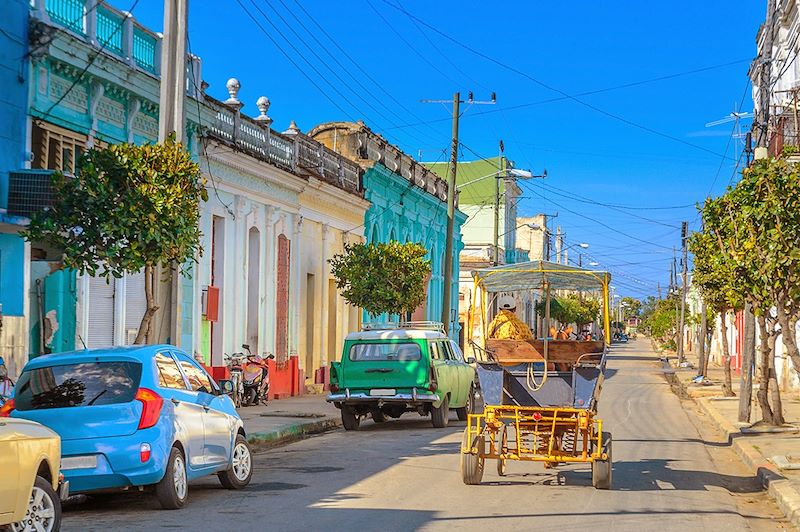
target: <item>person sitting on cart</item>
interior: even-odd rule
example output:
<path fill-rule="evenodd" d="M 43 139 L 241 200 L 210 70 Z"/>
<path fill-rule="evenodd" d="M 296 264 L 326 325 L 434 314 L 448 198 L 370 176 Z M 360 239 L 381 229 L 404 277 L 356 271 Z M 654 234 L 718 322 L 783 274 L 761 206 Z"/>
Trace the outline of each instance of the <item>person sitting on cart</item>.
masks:
<path fill-rule="evenodd" d="M 490 324 L 488 330 L 488 337 L 492 339 L 500 339 L 521 340 L 525 341 L 534 339 L 530 328 L 521 320 L 515 315 L 516 307 L 516 302 L 513 296 L 501 296 L 498 302 L 500 310 Z"/>

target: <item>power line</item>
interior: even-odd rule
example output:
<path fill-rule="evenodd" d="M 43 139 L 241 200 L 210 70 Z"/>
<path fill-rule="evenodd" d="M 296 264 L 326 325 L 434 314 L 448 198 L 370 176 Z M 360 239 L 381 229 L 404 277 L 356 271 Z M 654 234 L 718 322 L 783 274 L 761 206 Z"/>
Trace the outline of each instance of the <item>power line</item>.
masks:
<path fill-rule="evenodd" d="M 714 155 L 719 156 L 717 152 L 674 136 L 637 123 L 621 116 L 604 110 L 594 105 L 584 101 L 534 77 L 512 66 L 481 52 L 441 31 L 410 13 L 403 8 L 393 5 L 387 0 L 380 1 L 416 20 L 428 28 L 468 51 L 511 72 L 515 73 L 546 89 L 559 94 L 566 98 L 615 120 L 650 133 Z"/>
<path fill-rule="evenodd" d="M 351 113 L 347 111 L 334 99 L 324 90 L 320 86 L 284 49 L 280 45 L 277 41 L 261 24 L 255 16 L 247 9 L 242 0 L 235 0 L 248 16 L 273 44 L 284 57 L 312 84 L 328 101 L 348 118 L 352 119 Z M 317 74 L 324 79 L 324 77 L 318 70 L 314 69 Z M 267 17 L 264 18 L 274 27 L 275 27 Z"/>
<path fill-rule="evenodd" d="M 416 116 L 409 108 L 402 103 L 390 92 L 385 88 L 344 49 L 325 29 L 302 5 L 298 0 L 293 1 L 306 16 L 334 45 L 358 70 L 367 79 L 398 106 L 409 115 Z M 296 15 L 294 10 L 289 7 L 283 0 L 279 0 L 284 7 L 312 37 L 316 43 L 330 55 L 336 63 L 341 68 L 364 90 L 369 93 L 388 110 L 401 121 L 405 119 L 390 106 L 384 103 L 382 99 L 371 93 L 364 83 L 362 83 L 358 76 L 353 75 L 338 58 L 335 54 L 331 53 L 328 49 L 317 37 L 314 32 L 306 26 L 302 19 Z M 415 129 L 429 138 L 435 138 L 430 134 L 421 128 L 417 127 Z"/>
<path fill-rule="evenodd" d="M 311 53 L 344 87 L 350 88 L 351 92 L 365 105 L 383 119 L 391 124 L 395 121 L 374 105 L 362 95 L 362 91 L 368 95 L 399 120 L 404 119 L 389 106 L 385 104 L 378 98 L 355 76 L 341 63 L 335 55 L 328 51 L 327 47 L 310 31 L 300 18 L 295 15 L 282 0 L 279 0 L 301 27 L 306 30 L 321 50 L 325 51 L 348 77 L 363 90 L 361 91 L 351 89 L 351 84 L 340 76 L 336 68 L 332 68 L 327 61 L 317 53 L 314 46 L 309 45 L 304 39 L 270 2 L 265 3 L 284 24 L 288 29 Z M 275 28 L 284 39 L 285 35 Z M 305 56 L 306 62 L 311 63 Z M 351 103 L 352 107 L 358 108 Z M 262 14 L 264 13 L 257 7 Z"/>
<path fill-rule="evenodd" d="M 619 90 L 695 74 L 722 68 L 743 63 L 751 62 L 749 58 L 724 63 L 681 72 L 613 86 L 576 93 L 574 96 L 579 97 L 592 95 Z M 471 113 L 471 116 L 477 116 L 498 113 L 546 104 L 569 100 L 570 98 L 566 96 L 550 98 L 515 105 Z M 443 122 L 449 120 L 443 118 L 395 126 L 395 128 L 402 128 Z"/>
<path fill-rule="evenodd" d="M 594 222 L 615 232 L 621 236 L 649 245 L 666 249 L 672 249 L 670 247 L 654 243 L 623 232 L 599 220 L 582 214 L 568 208 L 552 200 L 548 200 L 555 206 L 577 216 L 588 220 Z M 525 181 L 521 181 L 520 184 L 528 187 L 530 191 L 544 199 L 548 199 L 545 196 L 535 189 Z"/>

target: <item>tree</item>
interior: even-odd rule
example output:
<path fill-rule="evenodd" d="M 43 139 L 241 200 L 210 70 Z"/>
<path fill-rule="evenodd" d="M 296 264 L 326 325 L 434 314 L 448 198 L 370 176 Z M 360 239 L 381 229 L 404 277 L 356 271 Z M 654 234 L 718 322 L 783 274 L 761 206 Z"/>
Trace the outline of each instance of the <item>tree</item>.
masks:
<path fill-rule="evenodd" d="M 425 284 L 431 272 L 431 262 L 425 258 L 428 249 L 417 243 L 401 243 L 393 241 L 388 243 L 354 244 L 345 245 L 344 253 L 334 256 L 330 261 L 332 273 L 343 296 L 350 304 L 362 308 L 373 316 L 385 313 L 399 315 L 404 315 L 416 309 L 425 299 Z"/>
<path fill-rule="evenodd" d="M 30 241 L 41 241 L 63 250 L 63 266 L 106 279 L 144 271 L 144 287 L 147 307 L 141 321 L 135 343 L 142 343 L 150 339 L 152 318 L 158 309 L 153 294 L 157 266 L 184 265 L 201 253 L 199 224 L 199 202 L 207 200 L 207 191 L 199 167 L 182 145 L 172 136 L 163 143 L 138 146 L 127 144 L 112 145 L 103 150 L 90 149 L 81 157 L 75 177 L 56 172 L 52 177 L 53 188 L 58 201 L 54 206 L 34 216 L 29 227 L 22 234 Z"/>
<path fill-rule="evenodd" d="M 622 307 L 624 308 L 624 315 L 626 319 L 634 317 L 639 317 L 642 309 L 642 302 L 638 299 L 631 297 L 623 297 L 621 300 Z"/>
<path fill-rule="evenodd" d="M 665 347 L 673 349 L 677 346 L 678 314 L 676 307 L 676 296 L 671 296 L 665 299 L 649 298 L 644 307 L 642 318 L 642 328 L 650 333 L 651 338 Z"/>
<path fill-rule="evenodd" d="M 699 289 L 707 307 L 720 316 L 724 377 L 723 394 L 727 397 L 735 396 L 732 389 L 732 377 L 730 363 L 730 351 L 728 343 L 727 318 L 729 311 L 741 310 L 744 304 L 742 297 L 743 288 L 734 270 L 734 265 L 727 254 L 722 251 L 713 230 L 705 227 L 713 227 L 717 223 L 714 218 L 719 210 L 714 204 L 715 200 L 709 199 L 701 210 L 704 220 L 704 229 L 690 236 L 688 246 L 694 257 L 694 267 L 692 281 Z"/>
<path fill-rule="evenodd" d="M 550 317 L 563 324 L 570 324 L 575 323 L 579 332 L 586 325 L 593 323 L 599 315 L 600 305 L 598 300 L 587 297 L 581 297 L 576 294 L 567 294 L 569 295 L 559 297 L 551 298 L 550 303 Z M 545 301 L 539 301 L 536 306 L 537 312 L 541 315 L 545 315 Z"/>
<path fill-rule="evenodd" d="M 733 273 L 740 285 L 747 301 L 751 303 L 761 331 L 758 399 L 764 423 L 779 425 L 783 423 L 782 407 L 774 365 L 774 344 L 778 334 L 777 323 L 788 334 L 780 334 L 796 371 L 800 371 L 800 356 L 794 331 L 800 312 L 800 254 L 796 244 L 800 236 L 800 205 L 797 196 L 800 192 L 799 176 L 795 165 L 781 159 L 767 159 L 758 161 L 742 172 L 742 179 L 719 199 L 707 202 L 703 209 L 704 221 L 715 240 L 721 253 L 730 261 Z M 771 390 L 772 405 L 768 404 Z"/>

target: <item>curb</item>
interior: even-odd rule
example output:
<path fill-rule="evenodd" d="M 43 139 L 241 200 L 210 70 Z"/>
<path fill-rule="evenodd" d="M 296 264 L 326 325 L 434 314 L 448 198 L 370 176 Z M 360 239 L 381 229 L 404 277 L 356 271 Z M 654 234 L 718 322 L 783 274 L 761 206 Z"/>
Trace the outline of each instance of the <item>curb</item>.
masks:
<path fill-rule="evenodd" d="M 745 465 L 753 471 L 770 496 L 777 504 L 788 520 L 793 526 L 800 530 L 800 490 L 793 486 L 791 481 L 785 478 L 773 464 L 750 444 L 741 440 L 748 438 L 744 434 L 714 408 L 709 405 L 709 397 L 693 397 L 692 399 L 700 408 L 718 427 L 726 436 L 733 449 Z M 686 385 L 677 376 L 671 375 L 675 382 L 684 392 L 689 397 Z"/>
<path fill-rule="evenodd" d="M 304 439 L 309 436 L 337 429 L 341 426 L 341 420 L 334 418 L 329 418 L 316 421 L 285 426 L 274 430 L 262 432 L 254 432 L 247 435 L 248 442 L 254 452 L 263 451 L 296 442 Z"/>

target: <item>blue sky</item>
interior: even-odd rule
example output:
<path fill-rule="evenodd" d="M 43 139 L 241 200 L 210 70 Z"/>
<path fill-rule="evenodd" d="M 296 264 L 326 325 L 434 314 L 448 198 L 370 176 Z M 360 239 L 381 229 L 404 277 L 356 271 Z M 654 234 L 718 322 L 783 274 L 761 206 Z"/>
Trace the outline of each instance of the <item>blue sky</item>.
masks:
<path fill-rule="evenodd" d="M 449 106 L 419 103 L 421 99 L 448 99 L 457 90 L 483 100 L 496 91 L 496 106 L 466 106 L 460 129 L 463 159 L 497 155 L 498 140 L 504 139 L 506 155 L 522 168 L 548 171 L 547 181 L 525 183 L 521 214 L 557 213 L 568 243 L 589 242 L 588 257 L 611 269 L 619 293 L 641 297 L 656 292 L 656 284 L 666 285 L 673 246 L 678 246 L 681 219 L 698 225 L 695 207 L 656 209 L 691 204 L 724 191 L 732 176 L 740 148 L 729 140 L 732 123 L 706 129 L 705 123 L 724 117 L 743 101 L 742 111 L 753 110 L 746 72 L 756 51 L 754 38 L 765 13 L 765 2 L 730 0 L 651 2 L 620 0 L 613 2 L 505 2 L 394 0 L 311 1 L 287 0 L 191 0 L 189 29 L 192 52 L 203 57 L 203 76 L 213 97 L 226 98 L 225 80 L 238 77 L 245 112 L 256 116 L 255 100 L 262 95 L 270 97 L 275 128 L 283 130 L 294 119 L 304 131 L 323 121 L 361 119 L 409 153 L 429 161 L 442 159 L 450 141 Z M 163 27 L 160 0 L 141 0 L 133 14 L 153 30 Z M 582 103 L 563 97 L 699 70 L 708 70 L 578 97 Z M 247 7 L 262 29 L 244 11 L 238 2 Z M 126 2 L 115 0 L 115 5 L 127 10 Z M 596 203 L 623 206 L 615 210 Z"/>

